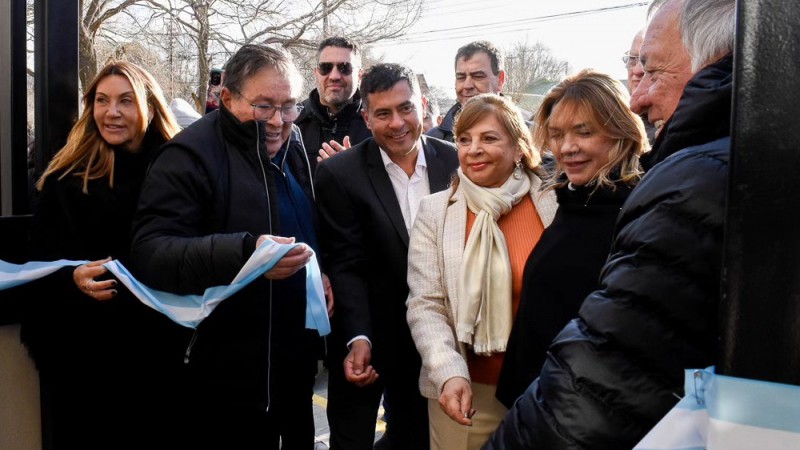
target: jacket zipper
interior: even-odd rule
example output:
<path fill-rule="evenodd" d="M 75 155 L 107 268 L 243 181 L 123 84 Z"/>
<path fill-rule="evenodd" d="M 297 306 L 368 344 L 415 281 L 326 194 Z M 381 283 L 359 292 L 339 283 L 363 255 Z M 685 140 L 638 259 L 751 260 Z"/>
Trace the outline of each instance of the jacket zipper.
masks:
<path fill-rule="evenodd" d="M 187 365 L 190 361 L 190 355 L 194 344 L 198 336 L 199 329 L 196 328 L 193 333 L 192 337 L 188 346 L 186 349 L 183 362 Z"/>

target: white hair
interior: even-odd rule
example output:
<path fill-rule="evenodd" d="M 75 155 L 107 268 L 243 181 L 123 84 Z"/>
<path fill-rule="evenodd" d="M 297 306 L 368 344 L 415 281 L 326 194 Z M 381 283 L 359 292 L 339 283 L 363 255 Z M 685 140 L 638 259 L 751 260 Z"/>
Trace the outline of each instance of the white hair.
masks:
<path fill-rule="evenodd" d="M 734 48 L 736 28 L 736 0 L 685 0 L 681 13 L 681 35 L 683 43 L 691 57 L 692 63 L 692 71 L 696 72 L 701 68 L 716 61 L 725 55 L 732 52 Z"/>
<path fill-rule="evenodd" d="M 657 11 L 666 1 L 667 0 L 654 0 L 649 4 L 648 9 L 646 15 L 648 23 L 653 16 L 654 16 Z"/>

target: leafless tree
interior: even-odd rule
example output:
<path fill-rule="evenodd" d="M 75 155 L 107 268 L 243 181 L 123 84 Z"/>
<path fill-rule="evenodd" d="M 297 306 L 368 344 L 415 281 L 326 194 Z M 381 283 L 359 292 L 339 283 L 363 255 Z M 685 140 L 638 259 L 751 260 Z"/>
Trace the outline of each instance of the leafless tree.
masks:
<path fill-rule="evenodd" d="M 569 73 L 570 69 L 569 64 L 555 56 L 550 48 L 541 42 L 531 44 L 526 41 L 522 41 L 514 44 L 504 52 L 506 60 L 506 85 L 503 91 L 516 102 L 526 104 L 525 98 L 529 89 L 535 85 L 557 80 Z"/>
<path fill-rule="evenodd" d="M 210 67 L 219 66 L 243 44 L 254 43 L 280 46 L 291 51 L 300 66 L 313 66 L 316 55 L 313 51 L 321 37 L 334 33 L 342 33 L 365 44 L 400 36 L 419 18 L 422 0 L 312 0 L 305 2 L 286 0 L 147 0 L 139 9 L 148 9 L 145 13 L 130 15 L 131 23 L 130 30 L 148 30 L 142 35 L 153 38 L 151 44 L 163 46 L 169 39 L 163 39 L 163 23 L 167 21 L 179 27 L 185 37 L 190 39 L 196 52 L 196 76 L 199 99 L 206 98 Z M 161 28 L 145 27 L 145 22 L 150 25 L 162 23 Z"/>
<path fill-rule="evenodd" d="M 242 44 L 255 43 L 281 46 L 293 52 L 297 64 L 311 75 L 316 58 L 315 47 L 321 38 L 334 34 L 343 34 L 366 45 L 386 39 L 402 36 L 419 17 L 423 0 L 308 0 L 301 2 L 294 0 L 79 0 L 81 14 L 79 28 L 79 65 L 81 85 L 85 86 L 94 78 L 99 67 L 110 58 L 124 55 L 129 59 L 136 55 L 147 60 L 146 68 L 153 73 L 169 96 L 195 97 L 199 110 L 206 96 L 210 67 L 220 67 Z M 32 52 L 33 22 L 33 0 L 28 0 L 30 49 Z M 196 94 L 186 92 L 189 85 L 197 86 Z"/>
<path fill-rule="evenodd" d="M 78 0 L 81 13 L 79 28 L 79 75 L 82 86 L 87 86 L 94 78 L 98 69 L 98 59 L 96 51 L 99 34 L 107 27 L 108 23 L 133 6 L 145 0 Z"/>

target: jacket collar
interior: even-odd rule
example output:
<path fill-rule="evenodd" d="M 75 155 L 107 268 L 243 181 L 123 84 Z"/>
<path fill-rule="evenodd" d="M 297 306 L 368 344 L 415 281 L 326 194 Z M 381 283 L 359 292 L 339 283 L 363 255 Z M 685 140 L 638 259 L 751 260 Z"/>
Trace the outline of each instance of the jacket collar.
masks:
<path fill-rule="evenodd" d="M 321 105 L 320 96 L 317 88 L 310 92 L 308 99 L 303 102 L 304 108 L 296 122 L 300 122 L 310 116 L 313 116 L 323 123 L 327 123 L 332 122 L 332 118 L 329 114 L 326 106 Z M 351 102 L 344 106 L 335 116 L 340 119 L 344 118 L 348 120 L 361 114 L 362 103 L 359 90 L 356 90 Z"/>
<path fill-rule="evenodd" d="M 222 133 L 226 141 L 231 143 L 236 148 L 242 150 L 252 149 L 257 142 L 259 151 L 266 153 L 266 145 L 264 139 L 259 139 L 260 136 L 265 136 L 266 130 L 265 124 L 259 121 L 253 120 L 242 122 L 237 118 L 220 102 L 219 113 L 219 121 Z"/>

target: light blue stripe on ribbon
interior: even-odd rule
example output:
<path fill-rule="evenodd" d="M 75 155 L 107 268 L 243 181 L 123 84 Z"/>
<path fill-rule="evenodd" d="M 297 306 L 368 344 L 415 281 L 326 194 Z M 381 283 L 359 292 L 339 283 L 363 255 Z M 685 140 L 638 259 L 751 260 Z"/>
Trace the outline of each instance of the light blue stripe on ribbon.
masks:
<path fill-rule="evenodd" d="M 777 430 L 800 434 L 800 386 L 731 377 L 719 375 L 714 375 L 706 385 L 706 396 L 708 404 L 709 416 L 715 419 L 738 424 L 768 429 Z"/>
<path fill-rule="evenodd" d="M 267 239 L 250 257 L 230 285 L 210 287 L 204 291 L 203 295 L 178 295 L 149 288 L 134 278 L 127 269 L 119 261 L 113 260 L 103 265 L 110 271 L 144 304 L 162 313 L 178 324 L 195 329 L 213 310 L 220 303 L 272 268 L 286 253 L 299 244 L 280 244 Z M 316 329 L 322 337 L 330 333 L 330 327 L 320 271 L 316 258 L 313 254 L 306 268 L 306 288 L 307 294 L 306 317 L 306 328 Z M 20 285 L 48 275 L 66 266 L 74 266 L 84 264 L 89 261 L 60 260 L 52 262 L 31 262 L 20 265 L 0 261 L 0 290 Z"/>
<path fill-rule="evenodd" d="M 64 267 L 85 264 L 89 261 L 80 261 L 66 260 L 62 259 L 57 261 L 47 262 L 34 261 L 19 265 L 10 263 L 0 260 L 0 290 L 12 288 L 49 275 Z"/>

